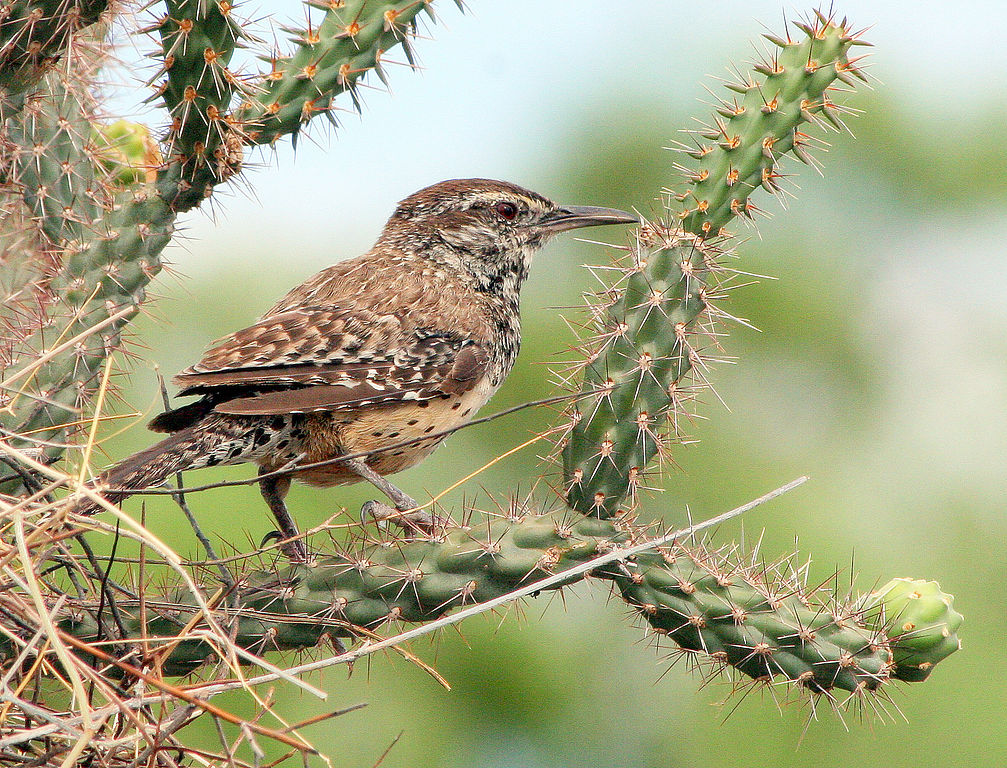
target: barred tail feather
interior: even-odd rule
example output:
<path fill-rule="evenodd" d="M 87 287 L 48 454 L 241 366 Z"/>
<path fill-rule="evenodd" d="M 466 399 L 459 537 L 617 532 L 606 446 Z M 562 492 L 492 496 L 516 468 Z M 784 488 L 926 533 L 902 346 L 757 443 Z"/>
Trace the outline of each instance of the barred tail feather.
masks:
<path fill-rule="evenodd" d="M 118 503 L 141 490 L 159 485 L 180 471 L 252 461 L 276 448 L 278 442 L 283 448 L 289 444 L 290 419 L 283 419 L 271 431 L 262 420 L 214 415 L 173 433 L 154 445 L 130 456 L 102 473 L 97 482 L 104 490 L 105 498 L 114 503 Z M 88 500 L 78 504 L 74 511 L 79 514 L 92 514 L 100 510 L 99 506 Z"/>
<path fill-rule="evenodd" d="M 100 477 L 101 484 L 110 488 L 118 502 L 130 494 L 115 493 L 120 490 L 139 490 L 159 485 L 176 473 L 191 466 L 191 451 L 198 443 L 198 426 L 176 432 L 152 446 L 132 455 L 105 471 Z"/>
<path fill-rule="evenodd" d="M 157 486 L 179 471 L 190 468 L 192 450 L 199 442 L 200 424 L 172 434 L 154 445 L 130 456 L 102 473 L 95 484 L 103 489 L 102 493 L 108 501 L 117 504 L 129 497 L 133 492 Z M 100 506 L 89 499 L 78 504 L 74 512 L 87 515 L 100 511 Z"/>

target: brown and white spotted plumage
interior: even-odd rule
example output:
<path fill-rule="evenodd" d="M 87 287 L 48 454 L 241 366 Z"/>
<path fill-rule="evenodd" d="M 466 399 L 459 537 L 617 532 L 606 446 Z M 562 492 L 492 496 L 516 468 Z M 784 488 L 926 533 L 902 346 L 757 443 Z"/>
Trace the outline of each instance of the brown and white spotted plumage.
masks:
<path fill-rule="evenodd" d="M 301 465 L 329 460 L 348 453 L 368 452 L 367 466 L 384 476 L 411 467 L 431 452 L 441 437 L 389 450 L 385 447 L 436 433 L 469 421 L 501 385 L 514 364 L 520 345 L 519 295 L 535 251 L 554 233 L 579 227 L 635 221 L 632 215 L 609 209 L 558 206 L 538 194 L 499 180 L 467 179 L 438 183 L 402 200 L 369 253 L 325 269 L 285 295 L 259 321 L 220 340 L 200 361 L 175 377 L 181 395 L 196 395 L 201 399 L 156 417 L 150 427 L 170 434 L 164 441 L 121 462 L 101 476 L 113 498 L 122 499 L 131 491 L 160 483 L 177 471 L 250 461 L 269 471 L 295 461 Z M 292 478 L 325 486 L 359 481 L 360 477 L 340 462 L 290 473 Z"/>

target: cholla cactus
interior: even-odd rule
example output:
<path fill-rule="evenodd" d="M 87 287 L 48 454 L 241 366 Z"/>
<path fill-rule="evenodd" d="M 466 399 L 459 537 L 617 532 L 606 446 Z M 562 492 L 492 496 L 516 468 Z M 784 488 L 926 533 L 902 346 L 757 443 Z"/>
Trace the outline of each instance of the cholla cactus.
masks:
<path fill-rule="evenodd" d="M 920 681 L 957 646 L 960 616 L 933 583 L 898 580 L 858 600 L 807 587 L 805 572 L 786 561 L 771 567 L 730 547 L 640 528 L 626 515 L 654 458 L 668 451 L 666 422 L 675 419 L 709 361 L 697 339 L 714 317 L 732 219 L 758 211 L 749 196 L 758 188 L 779 193 L 778 161 L 789 152 L 810 163 L 804 125 L 841 127 L 832 92 L 863 77 L 849 50 L 861 42 L 844 23 L 818 14 L 797 40 L 769 37 L 779 51 L 758 64 L 751 80 L 729 85 L 741 98 L 722 104 L 717 120 L 688 151 L 699 162 L 685 170 L 690 192 L 670 196 L 667 221 L 644 224 L 622 266 L 623 276 L 594 301 L 563 453 L 566 508 L 542 513 L 535 502 L 509 503 L 478 526 L 467 518 L 416 538 L 360 537 L 309 564 L 279 566 L 258 549 L 259 567 L 231 566 L 219 590 L 201 567 L 189 566 L 129 517 L 114 529 L 99 516 L 81 519 L 49 494 L 58 487 L 77 487 L 87 467 L 54 468 L 78 429 L 99 419 L 124 329 L 141 306 L 180 216 L 242 171 L 245 149 L 293 137 L 344 94 L 356 104 L 354 88 L 397 45 L 406 51 L 419 14 L 430 11 L 432 0 L 310 0 L 317 17 L 291 34 L 290 55 L 262 50 L 227 0 L 168 0 L 146 31 L 156 40 L 155 100 L 165 108 L 167 128 L 158 142 L 147 127 L 106 119 L 95 100 L 94 81 L 105 61 L 108 23 L 120 10 L 101 2 L 10 0 L 0 10 L 0 285 L 5 295 L 0 359 L 1 459 L 14 471 L 0 482 L 5 501 L 0 517 L 0 651 L 4 672 L 2 749 L 37 764 L 177 765 L 167 751 L 187 753 L 178 730 L 201 713 L 308 754 L 314 749 L 289 729 L 273 730 L 213 705 L 210 697 L 237 687 L 253 688 L 239 667 L 254 662 L 268 670 L 254 680 L 295 679 L 265 657 L 272 650 L 338 648 L 323 664 L 342 663 L 409 640 L 410 635 L 378 636 L 405 622 L 435 627 L 536 591 L 587 581 L 608 583 L 655 639 L 714 671 L 729 670 L 759 685 L 775 680 L 816 698 L 873 703 L 891 680 Z M 120 585 L 90 551 L 85 532 L 120 535 L 139 543 L 136 570 Z M 240 47 L 257 48 L 269 67 L 258 75 L 235 71 L 231 62 Z M 193 673 L 216 679 L 196 692 L 167 678 Z M 52 693 L 54 676 L 73 694 L 73 713 Z M 152 583 L 150 570 L 170 571 L 173 586 Z M 345 653 L 338 638 L 374 642 Z"/>
<path fill-rule="evenodd" d="M 435 536 L 375 544 L 362 538 L 344 545 L 338 553 L 310 564 L 248 573 L 240 583 L 241 603 L 237 610 L 221 609 L 217 618 L 223 626 L 234 618 L 233 643 L 260 655 L 269 650 L 309 649 L 339 637 L 356 637 L 399 622 L 432 622 L 458 609 L 499 599 L 516 589 L 580 566 L 588 566 L 543 588 L 559 589 L 588 577 L 610 583 L 658 638 L 667 638 L 694 661 L 718 671 L 731 669 L 756 681 L 775 679 L 821 695 L 841 691 L 864 697 L 894 678 L 914 682 L 957 647 L 956 631 L 962 618 L 950 608 L 950 598 L 920 581 L 908 585 L 925 590 L 908 609 L 901 580 L 859 600 L 845 599 L 823 588 L 809 588 L 801 569 L 789 569 L 789 561 L 768 567 L 753 553 L 746 558 L 732 548 L 713 549 L 701 542 L 666 541 L 609 521 L 577 516 L 568 511 L 540 514 L 514 504 L 506 518 L 484 528 L 472 525 L 453 526 Z M 164 596 L 147 595 L 145 611 L 136 599 L 117 599 L 122 640 L 150 638 L 147 649 L 169 674 L 186 674 L 220 654 L 213 637 L 186 634 L 186 627 L 199 618 L 201 607 L 194 594 L 183 588 Z M 96 604 L 76 603 L 60 612 L 59 628 L 84 642 L 101 641 Z M 9 660 L 19 651 L 15 642 L 0 648 Z"/>

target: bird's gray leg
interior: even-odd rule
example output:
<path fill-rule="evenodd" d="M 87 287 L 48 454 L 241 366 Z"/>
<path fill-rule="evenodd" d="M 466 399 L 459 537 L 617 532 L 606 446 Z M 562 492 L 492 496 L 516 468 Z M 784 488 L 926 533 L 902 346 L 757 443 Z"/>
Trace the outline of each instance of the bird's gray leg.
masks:
<path fill-rule="evenodd" d="M 363 461 L 358 458 L 344 460 L 344 465 L 353 472 L 369 482 L 383 492 L 395 505 L 399 511 L 405 512 L 419 508 L 418 502 L 372 469 Z"/>
<path fill-rule="evenodd" d="M 306 545 L 300 535 L 295 522 L 286 507 L 284 501 L 285 497 L 289 490 L 291 483 L 291 475 L 276 475 L 268 477 L 261 477 L 272 471 L 261 466 L 258 473 L 260 477 L 259 485 L 261 494 L 269 507 L 278 525 L 281 549 L 291 561 L 300 563 L 307 562 L 308 554 Z"/>
<path fill-rule="evenodd" d="M 436 519 L 428 512 L 419 510 L 419 503 L 370 467 L 359 458 L 344 460 L 344 465 L 351 471 L 369 482 L 384 493 L 395 504 L 395 510 L 377 501 L 366 502 L 361 511 L 363 518 L 372 517 L 380 521 L 388 520 L 401 526 L 428 532 L 433 529 Z"/>

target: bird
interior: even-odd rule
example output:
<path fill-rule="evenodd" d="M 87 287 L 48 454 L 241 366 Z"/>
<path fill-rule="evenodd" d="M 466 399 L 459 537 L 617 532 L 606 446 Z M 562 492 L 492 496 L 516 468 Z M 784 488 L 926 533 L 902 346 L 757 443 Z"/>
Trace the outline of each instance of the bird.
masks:
<path fill-rule="evenodd" d="M 177 472 L 246 462 L 258 465 L 260 491 L 277 521 L 283 551 L 294 561 L 305 561 L 308 552 L 283 501 L 293 480 L 317 486 L 343 485 L 368 480 L 386 493 L 400 510 L 415 509 L 416 502 L 384 478 L 420 463 L 454 429 L 470 421 L 499 388 L 514 366 L 521 343 L 520 298 L 535 252 L 556 233 L 587 227 L 639 222 L 636 215 L 612 208 L 558 205 L 542 195 L 508 182 L 476 178 L 447 180 L 428 186 L 400 201 L 373 247 L 362 255 L 325 268 L 278 300 L 258 321 L 219 340 L 198 361 L 173 378 L 180 395 L 199 399 L 159 414 L 147 426 L 167 438 L 122 460 L 100 475 L 96 486 L 116 504 L 136 491 L 160 485 Z"/>

